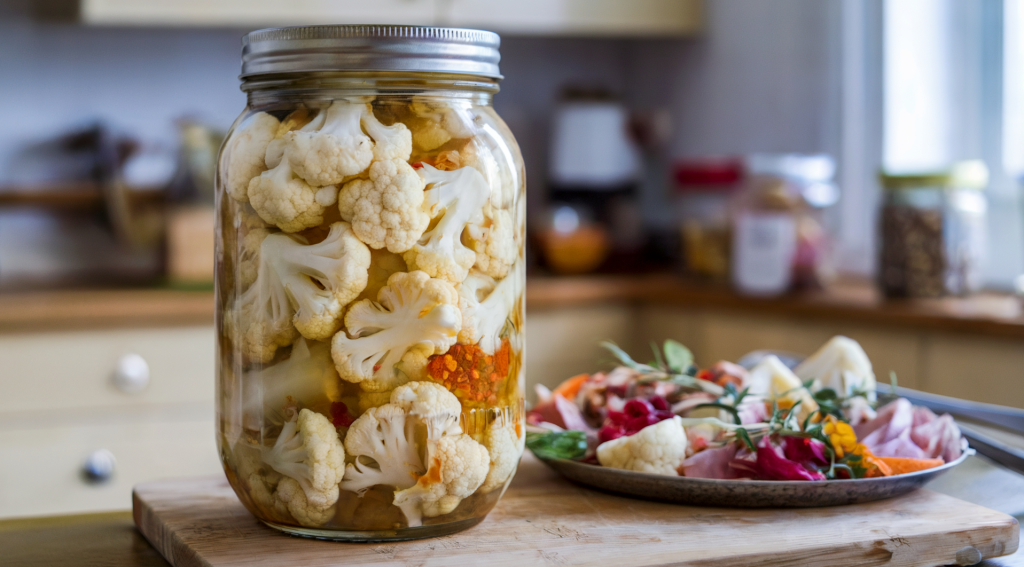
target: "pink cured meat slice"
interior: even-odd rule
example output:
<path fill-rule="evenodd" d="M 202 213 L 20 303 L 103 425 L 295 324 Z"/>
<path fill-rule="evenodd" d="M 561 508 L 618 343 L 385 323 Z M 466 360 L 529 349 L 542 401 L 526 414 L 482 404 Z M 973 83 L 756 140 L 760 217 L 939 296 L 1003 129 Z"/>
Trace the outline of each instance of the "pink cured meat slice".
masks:
<path fill-rule="evenodd" d="M 695 454 L 688 458 L 682 463 L 681 470 L 683 476 L 694 478 L 719 479 L 735 479 L 741 476 L 738 471 L 730 466 L 730 462 L 736 457 L 737 448 L 733 443 L 723 447 L 704 450 Z"/>

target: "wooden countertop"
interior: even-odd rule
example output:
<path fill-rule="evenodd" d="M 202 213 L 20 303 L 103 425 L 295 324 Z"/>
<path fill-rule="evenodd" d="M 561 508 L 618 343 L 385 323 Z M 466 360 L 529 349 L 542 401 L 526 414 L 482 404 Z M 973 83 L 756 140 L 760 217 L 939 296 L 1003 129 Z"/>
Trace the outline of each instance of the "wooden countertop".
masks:
<path fill-rule="evenodd" d="M 634 276 L 541 277 L 529 279 L 527 289 L 527 309 L 535 311 L 616 303 L 669 305 L 688 308 L 721 310 L 801 319 L 843 321 L 890 326 L 959 332 L 1024 339 L 1024 320 L 1020 299 L 1008 295 L 982 294 L 969 298 L 885 301 L 868 282 L 840 282 L 827 290 L 763 299 L 740 296 L 725 288 L 696 284 L 668 274 Z M 158 289 L 126 289 L 118 290 L 23 292 L 0 294 L 0 333 L 120 327 L 145 327 L 213 324 L 213 293 Z"/>
<path fill-rule="evenodd" d="M 116 565 L 130 567 L 165 567 L 169 565 L 134 527 L 130 511 L 47 518 L 0 520 L 0 564 L 22 567 L 99 566 Z M 1024 478 L 978 457 L 971 457 L 965 463 L 928 485 L 929 489 L 1002 511 L 1020 517 L 1021 488 Z M 513 508 L 517 491 L 528 495 L 535 492 L 539 483 L 561 483 L 568 487 L 568 481 L 553 477 L 553 473 L 527 454 L 505 500 Z M 1015 555 L 985 560 L 980 565 L 988 567 L 1010 567 L 1024 565 L 1024 545 Z M 501 502 L 492 514 L 504 514 Z M 590 492 L 585 488 L 571 485 L 574 491 Z M 346 544 L 338 544 L 339 553 Z M 395 564 L 406 563 L 396 558 Z M 636 513 L 631 507 L 626 513 Z"/>

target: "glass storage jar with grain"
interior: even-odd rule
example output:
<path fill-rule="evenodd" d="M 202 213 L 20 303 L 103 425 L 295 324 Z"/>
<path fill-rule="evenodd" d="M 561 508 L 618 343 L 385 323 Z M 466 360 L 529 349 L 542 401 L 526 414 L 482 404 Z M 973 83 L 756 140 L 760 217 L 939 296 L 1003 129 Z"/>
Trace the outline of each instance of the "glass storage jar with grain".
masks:
<path fill-rule="evenodd" d="M 269 526 L 298 535 L 355 541 L 420 538 L 450 533 L 476 524 L 492 509 L 516 470 L 523 448 L 523 328 L 525 178 L 517 142 L 490 105 L 499 83 L 497 35 L 484 31 L 396 26 L 317 26 L 253 31 L 243 40 L 242 87 L 249 101 L 223 144 L 219 161 L 217 203 L 218 447 L 230 484 L 249 511 Z"/>
<path fill-rule="evenodd" d="M 884 199 L 880 219 L 880 242 L 879 283 L 886 297 L 933 297 L 971 293 L 980 289 L 982 264 L 986 253 L 985 230 L 987 203 L 982 190 L 988 183 L 988 173 L 983 161 L 968 161 L 958 163 L 948 171 L 913 174 L 882 174 L 880 178 L 884 189 Z"/>

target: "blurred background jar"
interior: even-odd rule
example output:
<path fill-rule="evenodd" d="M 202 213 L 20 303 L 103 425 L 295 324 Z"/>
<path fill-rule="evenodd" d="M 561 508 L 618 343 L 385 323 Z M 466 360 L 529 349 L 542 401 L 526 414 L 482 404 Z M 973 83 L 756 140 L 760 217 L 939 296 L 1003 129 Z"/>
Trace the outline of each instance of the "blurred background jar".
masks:
<path fill-rule="evenodd" d="M 936 297 L 946 295 L 964 295 L 977 291 L 981 285 L 981 270 L 986 254 L 985 224 L 987 216 L 987 202 L 983 192 L 988 183 L 988 169 L 982 161 L 959 162 L 946 171 L 924 172 L 909 174 L 882 173 L 880 177 L 884 192 L 880 223 L 881 250 L 879 272 L 879 284 L 886 297 Z"/>
<path fill-rule="evenodd" d="M 777 295 L 791 290 L 824 288 L 835 276 L 832 243 L 834 205 L 838 202 L 839 190 L 832 180 L 835 170 L 834 160 L 828 155 L 775 154 L 755 154 L 747 158 L 746 168 L 748 176 L 745 187 L 733 201 L 732 214 L 733 237 L 732 282 L 739 292 L 754 295 Z"/>
<path fill-rule="evenodd" d="M 678 162 L 674 169 L 677 214 L 680 224 L 683 266 L 686 274 L 718 281 L 728 281 L 730 267 L 732 231 L 729 213 L 730 200 L 742 186 L 745 168 L 740 158 L 706 158 Z"/>

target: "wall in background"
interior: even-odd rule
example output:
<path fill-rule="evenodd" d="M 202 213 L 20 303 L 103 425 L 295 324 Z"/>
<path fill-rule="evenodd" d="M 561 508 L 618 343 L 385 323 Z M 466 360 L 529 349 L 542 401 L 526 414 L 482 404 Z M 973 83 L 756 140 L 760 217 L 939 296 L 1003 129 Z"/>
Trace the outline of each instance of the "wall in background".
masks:
<path fill-rule="evenodd" d="M 644 210 L 651 223 L 666 224 L 664 167 L 674 157 L 761 151 L 838 153 L 839 125 L 838 7 L 815 0 L 778 0 L 769 4 L 737 0 L 708 1 L 706 36 L 687 40 L 648 40 L 505 37 L 502 48 L 502 70 L 507 78 L 494 104 L 518 137 L 528 167 L 531 212 L 544 207 L 548 128 L 559 90 L 566 84 L 604 85 L 636 109 L 666 109 L 672 117 L 673 133 L 658 161 L 662 173 L 650 173 L 645 184 Z M 189 116 L 226 129 L 245 104 L 237 85 L 241 29 L 139 29 L 41 23 L 30 16 L 30 0 L 0 0 L 0 76 L 5 77 L 0 104 L 7 112 L 0 129 L 0 184 L 18 180 L 18 151 L 24 144 L 47 138 L 72 126 L 98 119 L 157 144 L 175 143 L 174 119 Z"/>

